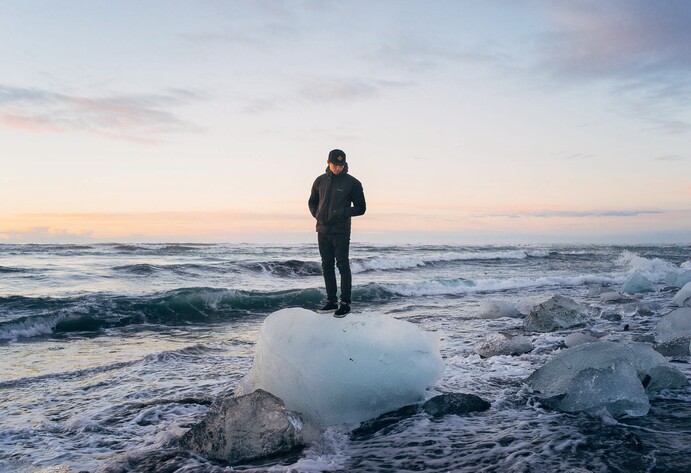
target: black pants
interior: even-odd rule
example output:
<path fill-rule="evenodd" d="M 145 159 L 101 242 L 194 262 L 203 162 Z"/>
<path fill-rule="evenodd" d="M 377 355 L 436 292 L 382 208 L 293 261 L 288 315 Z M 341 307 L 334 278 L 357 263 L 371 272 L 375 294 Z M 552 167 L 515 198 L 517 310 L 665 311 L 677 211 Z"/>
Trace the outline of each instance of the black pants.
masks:
<path fill-rule="evenodd" d="M 335 272 L 334 259 L 341 277 L 341 301 L 347 303 L 351 303 L 352 281 L 352 277 L 349 262 L 349 252 L 350 234 L 332 234 L 318 233 L 318 240 L 319 250 L 322 262 L 323 273 L 328 302 L 337 302 L 337 285 Z"/>

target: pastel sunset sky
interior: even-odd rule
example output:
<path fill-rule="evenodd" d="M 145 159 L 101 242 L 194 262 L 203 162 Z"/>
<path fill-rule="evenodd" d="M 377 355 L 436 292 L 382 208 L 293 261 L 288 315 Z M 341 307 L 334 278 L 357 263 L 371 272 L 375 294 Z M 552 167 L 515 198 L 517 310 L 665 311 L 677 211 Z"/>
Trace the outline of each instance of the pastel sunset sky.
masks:
<path fill-rule="evenodd" d="M 307 202 L 312 181 L 325 170 L 328 151 L 336 147 L 346 151 L 351 173 L 364 184 L 368 214 L 353 221 L 353 240 L 366 242 L 493 243 L 554 242 L 691 243 L 691 1 L 536 1 L 405 0 L 331 1 L 16 0 L 0 2 L 0 242 L 164 241 L 291 242 L 317 240 Z"/>

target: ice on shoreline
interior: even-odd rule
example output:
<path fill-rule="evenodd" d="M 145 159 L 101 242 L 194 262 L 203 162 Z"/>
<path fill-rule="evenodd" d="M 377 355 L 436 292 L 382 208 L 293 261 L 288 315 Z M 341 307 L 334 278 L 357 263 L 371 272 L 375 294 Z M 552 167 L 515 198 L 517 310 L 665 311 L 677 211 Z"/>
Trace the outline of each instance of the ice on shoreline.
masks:
<path fill-rule="evenodd" d="M 266 318 L 261 328 L 256 347 L 254 362 L 250 371 L 241 381 L 236 392 L 242 395 L 261 388 L 281 398 L 288 409 L 298 411 L 320 426 L 360 422 L 397 408 L 423 400 L 428 386 L 433 384 L 443 375 L 444 365 L 439 350 L 439 340 L 435 334 L 424 332 L 414 324 L 379 313 L 351 314 L 342 319 L 337 319 L 328 314 L 319 314 L 302 308 L 290 308 L 275 312 Z"/>
<path fill-rule="evenodd" d="M 603 410 L 614 416 L 624 415 L 641 416 L 648 412 L 649 404 L 646 393 L 685 386 L 689 383 L 684 374 L 670 364 L 662 355 L 646 344 L 636 343 L 629 345 L 607 341 L 600 341 L 584 344 L 563 350 L 552 358 L 548 363 L 531 374 L 527 381 L 530 386 L 538 392 L 548 406 L 567 412 L 585 411 L 594 413 Z"/>

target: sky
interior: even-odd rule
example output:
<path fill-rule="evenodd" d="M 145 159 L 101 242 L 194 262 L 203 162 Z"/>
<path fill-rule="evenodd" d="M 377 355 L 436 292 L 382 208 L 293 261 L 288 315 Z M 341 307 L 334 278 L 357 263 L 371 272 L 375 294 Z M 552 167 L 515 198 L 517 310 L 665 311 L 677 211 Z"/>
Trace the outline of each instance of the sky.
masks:
<path fill-rule="evenodd" d="M 363 183 L 368 213 L 353 220 L 354 242 L 457 244 L 582 243 L 691 243 L 691 20 L 691 2 L 683 0 L 503 1 L 438 0 L 296 1 L 0 0 L 0 243 L 91 242 L 309 242 L 317 240 L 307 202 L 313 180 L 325 170 L 328 152 L 336 147 L 346 151 L 350 173 Z"/>

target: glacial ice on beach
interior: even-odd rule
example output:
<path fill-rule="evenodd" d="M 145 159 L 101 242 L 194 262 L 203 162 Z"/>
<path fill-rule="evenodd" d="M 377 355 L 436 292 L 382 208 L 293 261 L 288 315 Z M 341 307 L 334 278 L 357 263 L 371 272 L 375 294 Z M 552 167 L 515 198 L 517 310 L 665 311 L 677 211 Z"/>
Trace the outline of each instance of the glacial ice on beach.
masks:
<path fill-rule="evenodd" d="M 439 350 L 439 340 L 435 334 L 424 332 L 414 324 L 377 313 L 351 314 L 341 320 L 300 308 L 290 308 L 275 312 L 266 318 L 260 330 L 253 365 L 250 371 L 239 383 L 236 394 L 246 394 L 260 387 L 282 399 L 288 409 L 298 411 L 317 424 L 322 426 L 359 422 L 424 399 L 426 388 L 436 382 L 443 374 L 444 366 Z"/>
<path fill-rule="evenodd" d="M 548 332 L 559 329 L 586 324 L 592 314 L 592 310 L 585 306 L 583 306 L 571 299 L 560 295 L 555 295 L 549 300 L 534 307 L 524 319 L 524 327 L 526 331 L 541 332 Z"/>
<path fill-rule="evenodd" d="M 478 315 L 482 318 L 492 319 L 504 317 L 519 317 L 520 315 L 517 305 L 514 303 L 506 301 L 483 301 L 480 305 Z"/>
<path fill-rule="evenodd" d="M 688 270 L 681 273 L 676 277 L 674 282 L 673 285 L 679 288 L 681 288 L 691 281 L 691 270 Z"/>
<path fill-rule="evenodd" d="M 653 292 L 654 288 L 650 280 L 649 280 L 642 274 L 638 270 L 628 277 L 622 286 L 621 292 L 629 294 L 635 294 L 647 292 Z"/>
<path fill-rule="evenodd" d="M 681 288 L 691 281 L 691 270 L 687 269 L 683 271 L 675 270 L 668 272 L 664 279 L 665 283 L 669 286 Z M 683 270 L 686 262 L 680 266 Z"/>
<path fill-rule="evenodd" d="M 687 306 L 691 306 L 691 282 L 684 285 L 677 293 L 674 297 L 675 303 L 681 307 L 686 305 Z"/>
<path fill-rule="evenodd" d="M 568 412 L 578 412 L 582 411 L 595 413 L 604 407 L 614 418 L 622 415 L 639 416 L 646 415 L 649 410 L 649 400 L 632 364 L 624 360 L 617 360 L 611 365 L 601 369 L 589 368 L 581 371 L 570 381 L 566 395 L 559 403 L 558 409 Z"/>
<path fill-rule="evenodd" d="M 510 355 L 518 355 L 529 352 L 534 348 L 530 338 L 522 335 L 516 336 L 510 336 L 500 333 L 491 333 L 474 346 L 475 352 L 483 358 L 488 358 L 493 356 Z"/>
<path fill-rule="evenodd" d="M 570 411 L 584 410 L 592 412 L 605 408 L 612 415 L 645 415 L 647 409 L 641 397 L 641 389 L 651 392 L 684 386 L 689 383 L 684 374 L 673 366 L 660 354 L 644 343 L 636 343 L 629 345 L 606 341 L 599 341 L 580 345 L 566 349 L 557 354 L 546 364 L 531 374 L 527 381 L 530 386 L 541 394 L 547 404 L 557 409 Z M 631 371 L 625 364 L 629 364 L 635 373 L 638 382 L 631 377 Z"/>
<path fill-rule="evenodd" d="M 655 340 L 658 342 L 667 342 L 679 338 L 687 336 L 691 336 L 691 308 L 686 307 L 682 307 L 671 312 L 660 319 L 655 329 Z"/>

